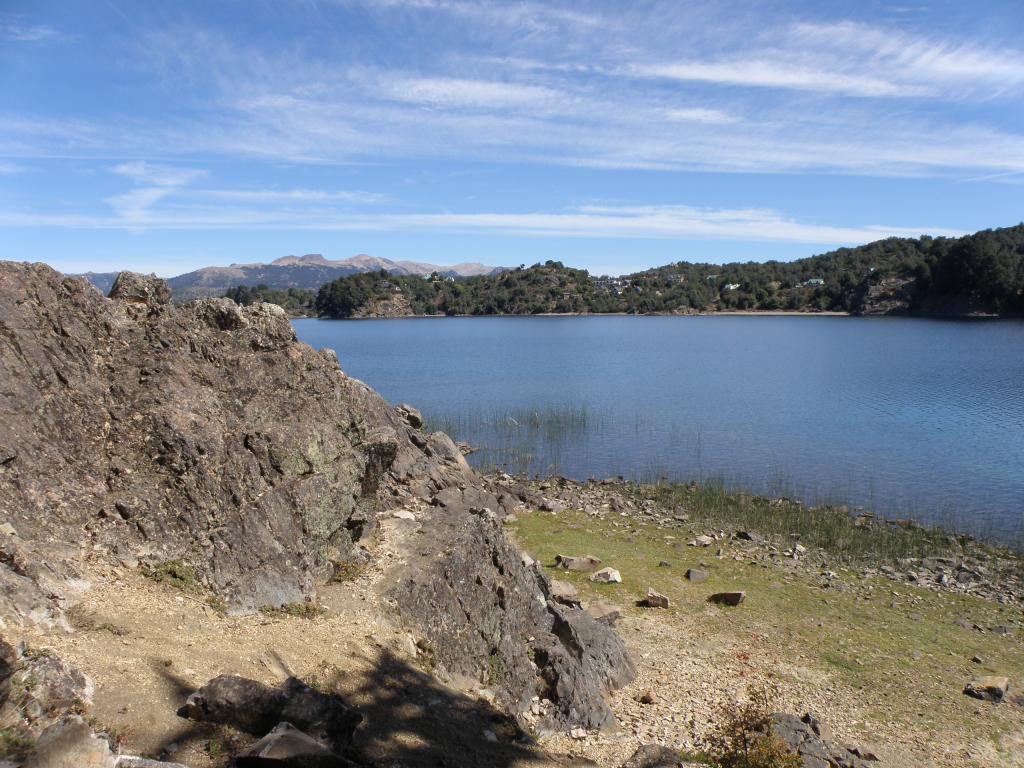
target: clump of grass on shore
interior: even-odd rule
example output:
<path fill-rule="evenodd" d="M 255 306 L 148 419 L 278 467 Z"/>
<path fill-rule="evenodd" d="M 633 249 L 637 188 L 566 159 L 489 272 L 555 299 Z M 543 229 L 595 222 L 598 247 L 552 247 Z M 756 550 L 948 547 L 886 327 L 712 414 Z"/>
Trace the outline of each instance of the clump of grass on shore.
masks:
<path fill-rule="evenodd" d="M 769 536 L 778 536 L 821 549 L 845 561 L 895 562 L 905 558 L 941 557 L 961 554 L 965 545 L 974 541 L 970 537 L 953 534 L 940 528 L 924 526 L 912 521 L 889 521 L 866 514 L 854 516 L 844 507 L 827 505 L 813 507 L 788 498 L 771 499 L 739 492 L 731 492 L 720 485 L 701 485 L 692 483 L 636 486 L 637 492 L 667 508 L 688 515 L 690 520 L 725 529 L 745 528 Z"/>

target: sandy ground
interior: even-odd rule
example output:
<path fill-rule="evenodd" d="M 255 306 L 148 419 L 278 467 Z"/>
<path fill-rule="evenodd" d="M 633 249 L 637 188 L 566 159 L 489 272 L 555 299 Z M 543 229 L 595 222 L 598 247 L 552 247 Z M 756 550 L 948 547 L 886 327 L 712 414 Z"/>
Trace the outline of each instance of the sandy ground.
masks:
<path fill-rule="evenodd" d="M 741 695 L 749 683 L 764 682 L 766 669 L 787 679 L 784 703 L 790 712 L 815 711 L 839 739 L 865 744 L 865 733 L 873 734 L 870 744 L 889 766 L 1024 766 L 1024 709 L 1019 732 L 1007 736 L 1022 743 L 1019 760 L 998 757 L 944 736 L 940 744 L 927 731 L 878 722 L 861 692 L 836 683 L 800 659 L 783 634 L 751 632 L 739 637 L 714 630 L 702 612 L 657 612 L 629 607 L 617 625 L 637 664 L 638 680 L 612 696 L 611 704 L 622 725 L 616 730 L 579 739 L 560 734 L 533 746 L 517 742 L 514 726 L 488 704 L 489 694 L 476 680 L 436 681 L 415 646 L 415 639 L 391 621 L 394 611 L 378 590 L 388 569 L 400 566 L 395 541 L 414 532 L 416 523 L 390 519 L 383 524 L 374 564 L 350 583 L 327 585 L 319 596 L 326 613 L 314 618 L 277 615 L 223 616 L 202 598 L 149 580 L 134 571 L 94 564 L 91 588 L 74 614 L 80 628 L 74 632 L 35 629 L 7 633 L 36 647 L 49 647 L 87 674 L 96 685 L 94 713 L 97 725 L 117 734 L 124 752 L 169 758 L 197 768 L 220 765 L 239 738 L 228 731 L 183 720 L 174 713 L 190 692 L 218 674 L 232 673 L 276 685 L 291 673 L 338 694 L 366 716 L 356 739 L 363 756 L 381 765 L 621 765 L 641 743 L 655 742 L 686 750 L 695 749 L 715 720 L 718 706 Z"/>

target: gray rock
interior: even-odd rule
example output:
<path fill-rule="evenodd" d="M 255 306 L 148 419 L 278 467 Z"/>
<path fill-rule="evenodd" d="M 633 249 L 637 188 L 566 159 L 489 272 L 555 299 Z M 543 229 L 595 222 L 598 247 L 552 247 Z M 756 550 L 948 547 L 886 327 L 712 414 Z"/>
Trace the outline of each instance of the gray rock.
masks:
<path fill-rule="evenodd" d="M 435 650 L 437 669 L 485 681 L 502 707 L 514 714 L 528 711 L 536 694 L 553 702 L 540 727 L 552 730 L 603 728 L 615 722 L 604 695 L 634 678 L 635 670 L 623 644 L 606 622 L 598 622 L 587 612 L 565 606 L 549 598 L 551 586 L 537 565 L 525 565 L 518 551 L 507 540 L 499 523 L 476 516 L 457 516 L 431 506 L 406 571 L 408 577 L 391 592 L 406 622 L 414 624 Z M 523 645 L 529 637 L 529 654 Z"/>
<path fill-rule="evenodd" d="M 598 558 L 591 555 L 572 556 L 556 555 L 555 560 L 557 566 L 567 570 L 589 572 L 596 570 L 601 565 L 602 561 Z"/>
<path fill-rule="evenodd" d="M 606 567 L 590 575 L 589 579 L 593 582 L 606 583 L 622 583 L 622 578 L 620 572 L 614 568 Z"/>
<path fill-rule="evenodd" d="M 670 602 L 668 597 L 652 589 L 648 588 L 646 597 L 637 602 L 642 607 L 666 609 L 670 607 Z"/>
<path fill-rule="evenodd" d="M 646 744 L 640 746 L 629 759 L 623 764 L 621 768 L 676 768 L 682 765 L 679 752 L 664 746 L 656 744 Z"/>
<path fill-rule="evenodd" d="M 803 765 L 807 768 L 867 768 L 878 759 L 866 750 L 840 745 L 818 734 L 827 733 L 813 715 L 805 715 L 802 719 L 790 714 L 776 713 L 771 716 L 769 731 L 800 757 Z"/>
<path fill-rule="evenodd" d="M 337 697 L 324 694 L 314 690 L 296 678 L 289 678 L 276 689 L 255 681 L 232 675 L 222 675 L 212 680 L 190 696 L 177 714 L 192 720 L 224 724 L 257 736 L 264 735 L 282 721 L 286 721 L 303 731 L 312 734 L 336 752 L 350 745 L 354 731 L 362 717 L 349 708 Z"/>
<path fill-rule="evenodd" d="M 117 759 L 116 768 L 189 768 L 183 764 L 154 760 L 137 756 L 120 755 Z"/>
<path fill-rule="evenodd" d="M 716 604 L 735 607 L 741 604 L 745 599 L 745 591 L 733 591 L 727 592 L 715 593 L 708 598 L 709 602 Z"/>
<path fill-rule="evenodd" d="M 423 428 L 424 420 L 420 411 L 414 407 L 408 404 L 400 404 L 396 409 L 398 413 L 412 428 L 417 429 Z"/>
<path fill-rule="evenodd" d="M 708 572 L 704 570 L 691 568 L 686 571 L 685 576 L 690 582 L 701 582 L 706 581 L 709 577 Z"/>
<path fill-rule="evenodd" d="M 1007 677 L 999 676 L 982 676 L 972 680 L 964 687 L 964 694 L 978 699 L 996 702 L 1002 702 L 1009 688 L 1009 681 Z"/>
<path fill-rule="evenodd" d="M 71 717 L 66 720 L 53 724 L 42 733 L 36 742 L 34 751 L 23 764 L 23 768 L 116 768 L 116 758 L 111 752 L 106 740 L 95 735 L 81 717 Z"/>
<path fill-rule="evenodd" d="M 21 723 L 31 737 L 38 737 L 42 731 L 62 720 L 66 715 L 85 712 L 92 705 L 93 685 L 79 670 L 72 667 L 51 652 L 21 647 L 17 650 L 0 639 L 0 724 Z"/>
<path fill-rule="evenodd" d="M 249 764 L 258 765 L 281 763 L 303 759 L 332 757 L 332 752 L 319 742 L 288 722 L 281 722 L 269 733 L 254 744 L 241 752 L 236 761 L 239 766 L 243 767 Z"/>
<path fill-rule="evenodd" d="M 569 582 L 554 580 L 550 580 L 550 597 L 557 602 L 567 606 L 577 608 L 581 607 L 581 602 L 576 587 Z"/>

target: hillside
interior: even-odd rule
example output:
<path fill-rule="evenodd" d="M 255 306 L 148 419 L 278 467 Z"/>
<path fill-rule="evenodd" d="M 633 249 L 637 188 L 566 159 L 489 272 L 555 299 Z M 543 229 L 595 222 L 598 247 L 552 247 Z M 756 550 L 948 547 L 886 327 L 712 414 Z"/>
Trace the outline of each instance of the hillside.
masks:
<path fill-rule="evenodd" d="M 321 287 L 315 304 L 319 314 L 338 318 L 366 315 L 365 309 L 402 293 L 411 314 L 438 315 L 470 315 L 568 313 L 687 313 L 742 310 L 755 311 L 847 312 L 855 314 L 897 314 L 943 316 L 1024 316 L 1024 225 L 987 231 L 959 238 L 888 239 L 789 262 L 711 264 L 680 262 L 618 278 L 597 277 L 552 261 L 491 276 L 429 280 L 372 273 L 339 279 Z"/>

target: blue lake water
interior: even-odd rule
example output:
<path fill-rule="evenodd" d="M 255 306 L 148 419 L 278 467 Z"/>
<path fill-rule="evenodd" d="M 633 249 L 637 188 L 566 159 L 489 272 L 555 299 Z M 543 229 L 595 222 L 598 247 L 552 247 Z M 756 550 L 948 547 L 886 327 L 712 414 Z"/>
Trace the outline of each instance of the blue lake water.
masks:
<path fill-rule="evenodd" d="M 732 488 L 859 506 L 891 516 L 908 516 L 1018 543 L 1024 541 L 1024 322 L 952 322 L 912 319 L 824 317 L 608 317 L 458 318 L 347 321 L 296 320 L 298 337 L 315 347 L 334 349 L 345 372 L 368 383 L 393 403 L 408 402 L 420 408 L 430 423 L 482 449 L 469 458 L 477 463 L 506 465 L 512 471 L 586 477 L 720 481 Z"/>

